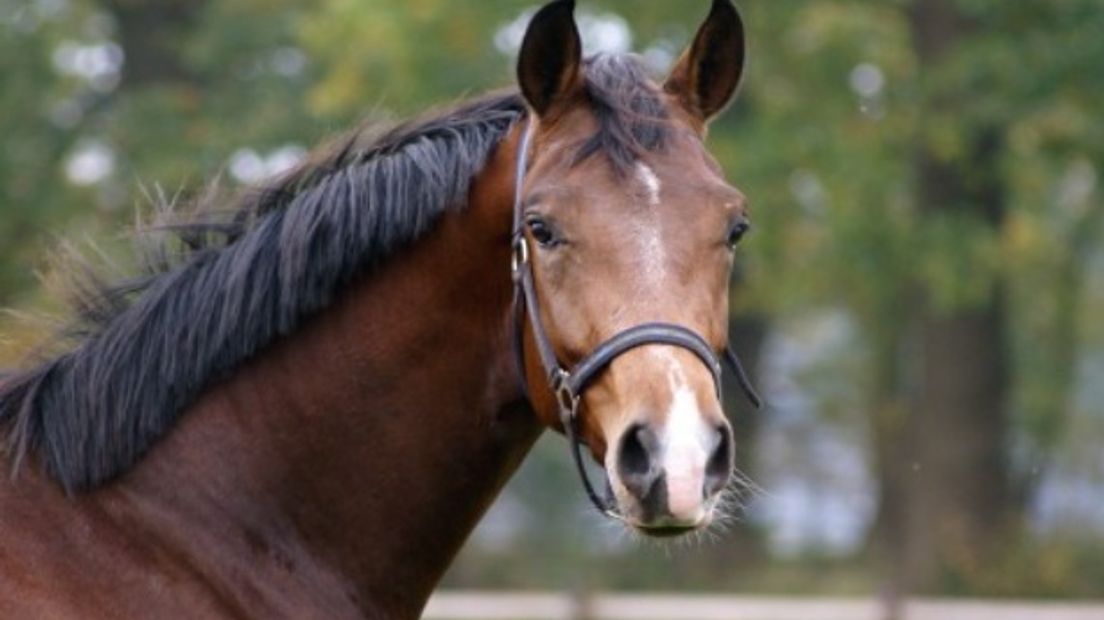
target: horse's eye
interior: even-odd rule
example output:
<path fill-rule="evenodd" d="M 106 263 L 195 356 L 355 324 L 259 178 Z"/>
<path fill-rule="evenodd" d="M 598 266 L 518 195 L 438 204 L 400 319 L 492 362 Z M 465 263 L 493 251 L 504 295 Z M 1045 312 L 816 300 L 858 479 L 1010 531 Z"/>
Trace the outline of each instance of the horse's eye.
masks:
<path fill-rule="evenodd" d="M 729 231 L 726 243 L 729 247 L 734 249 L 751 228 L 750 223 L 745 219 L 741 218 L 733 224 Z"/>
<path fill-rule="evenodd" d="M 548 223 L 541 219 L 537 218 L 530 218 L 527 222 L 530 232 L 534 240 L 541 246 L 546 248 L 555 247 L 558 243 L 558 238 L 553 228 Z"/>

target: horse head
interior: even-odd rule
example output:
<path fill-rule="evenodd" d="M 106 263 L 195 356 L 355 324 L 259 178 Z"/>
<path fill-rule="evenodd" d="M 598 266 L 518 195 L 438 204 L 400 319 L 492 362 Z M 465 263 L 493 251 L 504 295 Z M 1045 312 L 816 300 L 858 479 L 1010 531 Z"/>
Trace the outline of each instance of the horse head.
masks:
<path fill-rule="evenodd" d="M 545 6 L 532 20 L 521 49 L 517 76 L 531 116 L 520 151 L 516 213 L 515 270 L 528 311 L 522 354 L 532 401 L 544 423 L 578 437 L 605 468 L 612 497 L 598 502 L 604 509 L 642 532 L 665 536 L 705 527 L 713 520 L 733 468 L 733 434 L 720 402 L 718 358 L 726 351 L 730 273 L 737 244 L 750 227 L 746 197 L 726 181 L 721 168 L 703 145 L 708 122 L 724 109 L 738 88 L 745 65 L 744 29 L 738 11 L 728 0 L 716 0 L 692 43 L 662 84 L 649 79 L 635 62 L 610 55 L 584 59 L 571 1 L 561 0 Z M 596 63 L 625 63 L 613 71 L 591 71 Z"/>

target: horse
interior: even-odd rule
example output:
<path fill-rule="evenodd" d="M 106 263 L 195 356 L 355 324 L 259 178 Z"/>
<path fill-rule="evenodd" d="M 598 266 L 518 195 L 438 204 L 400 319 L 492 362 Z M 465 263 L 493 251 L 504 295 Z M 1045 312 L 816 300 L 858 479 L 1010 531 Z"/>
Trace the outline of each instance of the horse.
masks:
<path fill-rule="evenodd" d="M 153 252 L 145 276 L 113 286 L 76 276 L 75 344 L 67 351 L 7 377 L 0 388 L 0 421 L 6 442 L 0 498 L 0 618 L 417 618 L 453 556 L 542 431 L 563 431 L 576 456 L 584 448 L 605 470 L 607 496 L 589 493 L 603 512 L 646 535 L 667 536 L 708 528 L 730 476 L 735 446 L 718 395 L 734 249 L 749 227 L 748 205 L 704 146 L 707 124 L 729 104 L 742 78 L 745 57 L 744 24 L 730 0 L 716 0 L 693 41 L 661 83 L 632 55 L 583 56 L 571 0 L 555 0 L 532 17 L 519 55 L 516 88 L 491 93 L 386 129 L 356 131 L 279 177 L 227 198 L 211 197 L 155 229 L 165 244 Z"/>

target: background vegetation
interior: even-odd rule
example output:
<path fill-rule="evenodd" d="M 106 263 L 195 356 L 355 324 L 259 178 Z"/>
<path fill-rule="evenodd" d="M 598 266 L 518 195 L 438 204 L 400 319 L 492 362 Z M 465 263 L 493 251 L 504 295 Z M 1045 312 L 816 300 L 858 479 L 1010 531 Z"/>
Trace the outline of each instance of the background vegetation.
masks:
<path fill-rule="evenodd" d="M 794 592 L 913 592 L 1007 596 L 1104 597 L 1104 261 L 1100 177 L 1104 164 L 1104 3 L 1100 0 L 743 0 L 753 56 L 740 101 L 714 126 L 710 146 L 753 203 L 755 225 L 737 274 L 732 327 L 772 406 L 757 415 L 730 403 L 740 435 L 740 465 L 764 490 L 746 497 L 743 517 L 713 541 L 670 547 L 632 541 L 588 512 L 558 436 L 546 438 L 487 519 L 447 579 L 450 586 L 686 588 Z M 53 308 L 35 276 L 59 238 L 100 240 L 109 255 L 145 193 L 188 194 L 219 174 L 229 184 L 248 183 L 287 167 L 319 140 L 362 119 L 393 118 L 511 81 L 513 56 L 532 5 L 524 0 L 317 0 L 0 0 L 0 305 L 27 311 Z M 708 2 L 583 1 L 580 18 L 589 51 L 633 49 L 661 72 L 690 38 Z M 43 332 L 18 317 L 0 317 L 0 364 L 14 365 Z"/>

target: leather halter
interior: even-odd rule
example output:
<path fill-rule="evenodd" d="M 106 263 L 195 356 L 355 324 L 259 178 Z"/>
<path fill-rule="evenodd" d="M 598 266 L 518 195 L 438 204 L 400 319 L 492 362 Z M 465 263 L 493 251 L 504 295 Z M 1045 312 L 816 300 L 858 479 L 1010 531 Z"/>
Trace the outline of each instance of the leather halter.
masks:
<path fill-rule="evenodd" d="M 719 401 L 721 397 L 722 364 L 716 352 L 699 334 L 683 326 L 659 322 L 644 323 L 627 329 L 604 341 L 569 371 L 560 364 L 542 323 L 534 281 L 532 257 L 524 229 L 523 189 L 534 125 L 530 120 L 523 132 L 517 155 L 515 195 L 513 218 L 511 267 L 514 284 L 515 350 L 522 383 L 528 393 L 524 352 L 524 326 L 527 317 L 548 385 L 554 394 L 564 432 L 569 443 L 573 459 L 589 499 L 599 511 L 610 517 L 619 518 L 615 502 L 610 498 L 602 499 L 593 487 L 584 467 L 578 435 L 578 415 L 580 398 L 592 380 L 615 359 L 630 350 L 645 345 L 661 344 L 679 347 L 689 351 L 702 361 L 711 372 Z M 741 389 L 752 405 L 759 409 L 761 401 L 734 352 L 728 347 L 720 355 L 733 371 Z"/>

